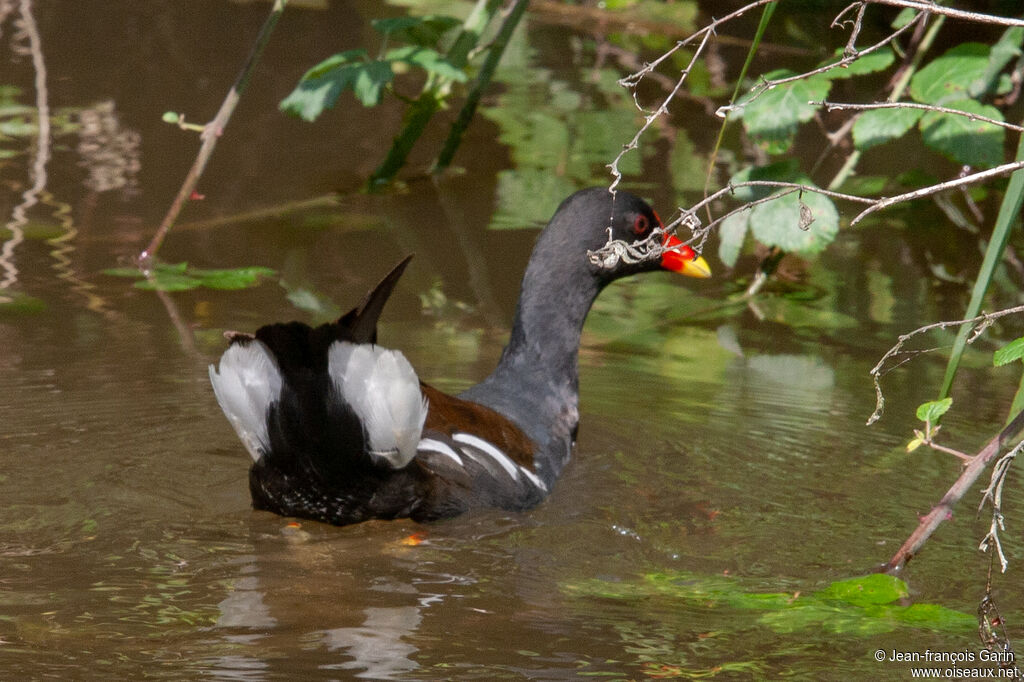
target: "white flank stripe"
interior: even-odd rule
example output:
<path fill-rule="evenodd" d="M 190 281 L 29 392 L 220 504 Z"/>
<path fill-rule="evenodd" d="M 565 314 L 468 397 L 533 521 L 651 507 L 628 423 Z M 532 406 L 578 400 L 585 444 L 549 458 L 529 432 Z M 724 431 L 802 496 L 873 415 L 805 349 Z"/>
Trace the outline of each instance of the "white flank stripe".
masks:
<path fill-rule="evenodd" d="M 535 486 L 544 491 L 547 492 L 547 487 L 539 477 L 535 473 L 524 467 L 520 465 L 519 467 L 523 474 L 526 475 L 529 480 L 534 483 Z"/>
<path fill-rule="evenodd" d="M 464 466 L 464 462 L 452 448 L 443 442 L 428 438 L 425 438 L 420 440 L 417 446 L 417 450 L 429 451 L 449 457 L 460 467 Z"/>
<path fill-rule="evenodd" d="M 451 437 L 456 441 L 473 447 L 495 460 L 514 480 L 518 480 L 518 476 L 520 469 L 507 455 L 490 443 L 478 437 L 465 433 L 456 433 Z"/>

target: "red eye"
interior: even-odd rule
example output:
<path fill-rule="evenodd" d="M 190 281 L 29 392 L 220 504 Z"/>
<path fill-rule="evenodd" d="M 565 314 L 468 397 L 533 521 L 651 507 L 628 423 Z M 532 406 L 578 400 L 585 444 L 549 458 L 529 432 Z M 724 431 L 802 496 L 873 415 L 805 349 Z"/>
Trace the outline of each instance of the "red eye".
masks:
<path fill-rule="evenodd" d="M 638 215 L 635 220 L 632 230 L 636 235 L 643 235 L 649 230 L 650 224 L 648 218 L 644 215 Z"/>

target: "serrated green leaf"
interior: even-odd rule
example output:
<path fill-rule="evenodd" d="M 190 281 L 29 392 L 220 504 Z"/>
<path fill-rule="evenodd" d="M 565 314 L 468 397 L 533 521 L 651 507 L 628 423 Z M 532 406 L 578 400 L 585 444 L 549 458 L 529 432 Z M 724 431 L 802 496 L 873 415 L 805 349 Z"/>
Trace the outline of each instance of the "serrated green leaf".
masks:
<path fill-rule="evenodd" d="M 750 211 L 741 211 L 724 220 L 720 225 L 718 230 L 719 242 L 718 254 L 721 261 L 729 267 L 733 267 L 737 260 L 747 233 Z"/>
<path fill-rule="evenodd" d="M 924 112 L 919 109 L 876 109 L 863 112 L 853 125 L 853 136 L 855 147 L 860 150 L 864 150 L 900 137 L 918 122 Z"/>
<path fill-rule="evenodd" d="M 357 65 L 368 61 L 369 57 L 366 49 L 358 48 L 333 55 L 307 70 L 300 80 L 300 82 L 318 79 L 328 75 L 336 69 L 343 66 L 350 65 Z"/>
<path fill-rule="evenodd" d="M 941 400 L 927 402 L 920 405 L 916 411 L 916 415 L 919 420 L 935 424 L 950 408 L 952 404 L 952 397 L 948 397 Z"/>
<path fill-rule="evenodd" d="M 375 19 L 371 20 L 371 26 L 377 31 L 384 34 L 390 34 L 407 29 L 422 23 L 422 19 L 418 17 L 408 16 L 402 16 L 400 17 L 394 17 Z"/>
<path fill-rule="evenodd" d="M 745 104 L 741 98 L 740 104 L 742 108 L 739 113 L 749 134 L 771 154 L 784 153 L 791 144 L 799 124 L 809 121 L 814 115 L 818 107 L 807 102 L 825 100 L 831 86 L 831 80 L 821 74 L 776 86 Z M 764 74 L 764 80 L 774 80 L 795 75 L 792 71 L 782 69 Z"/>
<path fill-rule="evenodd" d="M 445 33 L 462 25 L 462 21 L 454 17 L 443 15 L 427 15 L 420 17 L 399 17 L 373 20 L 371 23 L 375 30 L 388 35 L 392 39 L 398 40 L 425 47 L 434 47 Z"/>
<path fill-rule="evenodd" d="M 989 93 L 998 92 L 1002 87 L 1000 73 L 1007 64 L 1022 55 L 1021 47 L 1024 42 L 1024 27 L 1011 27 L 1006 29 L 998 41 L 991 47 L 985 72 L 969 85 L 969 93 L 976 97 Z"/>
<path fill-rule="evenodd" d="M 974 82 L 983 77 L 988 67 L 990 50 L 988 46 L 980 43 L 963 43 L 951 49 L 928 64 L 915 74 L 910 83 L 910 94 L 916 101 L 927 104 L 941 105 L 971 97 L 971 87 Z"/>
<path fill-rule="evenodd" d="M 375 61 L 366 62 L 356 73 L 353 86 L 354 95 L 367 108 L 375 106 L 379 103 L 381 93 L 384 87 L 394 79 L 394 73 L 390 63 L 386 61 Z"/>
<path fill-rule="evenodd" d="M 838 189 L 841 193 L 852 194 L 858 196 L 877 196 L 884 190 L 889 181 L 889 177 L 884 175 L 855 175 L 846 179 Z"/>
<path fill-rule="evenodd" d="M 786 251 L 807 254 L 819 253 L 834 240 L 839 228 L 839 215 L 831 199 L 817 193 L 792 191 L 774 200 L 759 204 L 751 210 L 750 223 L 751 232 L 756 239 L 769 246 L 776 246 Z M 809 210 L 814 222 L 802 230 L 801 203 Z M 804 184 L 811 184 L 805 178 Z"/>
<path fill-rule="evenodd" d="M 307 121 L 313 121 L 326 110 L 334 106 L 341 93 L 347 89 L 351 89 L 359 101 L 366 107 L 377 105 L 383 87 L 393 79 L 394 75 L 389 63 L 369 60 L 365 50 L 359 49 L 336 54 L 307 71 L 293 91 L 280 103 L 279 108 L 283 111 Z"/>
<path fill-rule="evenodd" d="M 905 8 L 899 12 L 891 24 L 892 29 L 898 29 L 907 25 L 917 14 L 916 10 L 909 8 Z"/>
<path fill-rule="evenodd" d="M 822 74 L 833 80 L 846 78 L 881 71 L 891 66 L 896 57 L 890 48 L 883 48 L 860 56 L 844 68 L 833 69 Z M 825 63 L 833 63 L 842 58 L 844 49 L 840 48 L 835 53 L 834 58 Z"/>
<path fill-rule="evenodd" d="M 1002 366 L 1024 357 L 1024 336 L 1007 344 L 995 351 L 993 358 L 993 366 Z"/>
<path fill-rule="evenodd" d="M 919 122 L 923 140 L 927 145 L 958 163 L 984 168 L 993 167 L 1002 163 L 1004 156 L 1005 130 L 993 124 L 954 114 L 927 112 Z M 1003 117 L 1000 111 L 994 107 L 980 103 L 974 100 L 965 99 L 948 103 L 948 107 L 1002 121 Z"/>
<path fill-rule="evenodd" d="M 389 50 L 385 55 L 385 60 L 393 62 L 402 62 L 418 66 L 430 73 L 449 80 L 459 82 L 465 82 L 468 78 L 465 72 L 452 64 L 442 55 L 435 50 L 427 47 L 417 46 L 405 46 Z"/>
<path fill-rule="evenodd" d="M 743 168 L 730 178 L 730 184 L 737 185 L 745 182 L 758 181 L 799 182 L 798 178 L 804 177 L 801 172 L 798 159 L 789 158 L 763 166 Z M 763 186 L 736 187 L 732 196 L 739 201 L 748 202 L 766 197 L 777 191 L 774 187 Z"/>

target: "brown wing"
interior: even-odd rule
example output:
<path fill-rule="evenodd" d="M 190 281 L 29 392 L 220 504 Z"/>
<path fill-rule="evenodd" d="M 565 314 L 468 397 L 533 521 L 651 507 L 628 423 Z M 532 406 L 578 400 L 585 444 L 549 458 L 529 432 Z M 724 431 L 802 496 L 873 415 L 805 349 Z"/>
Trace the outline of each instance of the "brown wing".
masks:
<path fill-rule="evenodd" d="M 530 470 L 534 470 L 534 455 L 533 444 L 521 429 L 510 420 L 494 410 L 487 407 L 451 396 L 421 382 L 421 391 L 430 403 L 424 429 L 433 429 L 451 437 L 457 432 L 468 433 L 488 441 L 503 452 L 516 463 Z"/>

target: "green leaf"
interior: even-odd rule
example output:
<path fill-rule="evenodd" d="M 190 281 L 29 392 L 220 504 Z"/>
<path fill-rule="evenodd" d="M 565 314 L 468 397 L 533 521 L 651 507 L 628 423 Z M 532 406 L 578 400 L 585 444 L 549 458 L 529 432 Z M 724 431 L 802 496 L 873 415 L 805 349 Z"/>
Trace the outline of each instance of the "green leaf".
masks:
<path fill-rule="evenodd" d="M 406 46 L 390 50 L 383 57 L 390 62 L 402 62 L 418 66 L 430 73 L 449 80 L 459 82 L 465 82 L 468 78 L 465 72 L 452 64 L 442 55 L 435 50 L 427 47 L 415 46 Z"/>
<path fill-rule="evenodd" d="M 897 109 L 876 109 L 863 112 L 853 125 L 853 136 L 855 147 L 860 150 L 865 150 L 878 145 L 900 137 L 918 122 L 924 112 L 919 109 Z"/>
<path fill-rule="evenodd" d="M 295 89 L 280 103 L 279 108 L 283 111 L 307 121 L 314 121 L 326 110 L 334 106 L 341 93 L 350 88 L 362 104 L 368 107 L 375 106 L 379 101 L 381 89 L 394 78 L 394 74 L 389 63 L 380 61 L 368 60 L 366 50 L 358 49 L 336 54 L 313 67 L 304 74 Z"/>
<path fill-rule="evenodd" d="M 724 220 L 720 225 L 718 230 L 719 242 L 718 254 L 721 261 L 729 267 L 735 266 L 747 232 L 750 216 L 750 211 L 741 211 Z"/>
<path fill-rule="evenodd" d="M 205 269 L 189 268 L 186 262 L 175 264 L 157 264 L 150 271 L 149 276 L 137 268 L 126 267 L 107 269 L 102 272 L 106 275 L 139 279 L 134 285 L 138 289 L 168 291 L 184 291 L 202 287 L 225 290 L 249 288 L 258 284 L 260 276 L 273 276 L 276 272 L 269 268 L 254 266 L 231 269 Z"/>
<path fill-rule="evenodd" d="M 917 14 L 916 10 L 909 8 L 905 8 L 898 13 L 898 14 L 891 24 L 892 29 L 898 29 L 907 25 Z"/>
<path fill-rule="evenodd" d="M 990 51 L 988 46 L 980 43 L 964 43 L 954 47 L 928 64 L 915 74 L 910 83 L 910 94 L 918 102 L 936 105 L 942 105 L 974 96 L 972 84 L 984 77 L 988 67 Z"/>
<path fill-rule="evenodd" d="M 389 35 L 403 31 L 415 26 L 422 24 L 422 20 L 418 17 L 408 16 L 402 16 L 371 20 L 371 26 L 377 31 L 383 34 Z"/>
<path fill-rule="evenodd" d="M 221 290 L 233 290 L 249 288 L 257 284 L 261 276 L 273 276 L 276 272 L 270 268 L 255 266 L 230 269 L 192 270 L 188 272 L 189 276 L 197 278 L 204 287 Z"/>
<path fill-rule="evenodd" d="M 745 182 L 758 181 L 798 182 L 800 178 L 804 177 L 799 168 L 799 163 L 797 159 L 790 158 L 763 166 L 744 168 L 730 178 L 730 184 L 737 185 Z M 768 196 L 777 190 L 771 187 L 761 186 L 749 186 L 745 187 L 737 187 L 733 193 L 733 197 L 742 202 L 749 202 Z"/>
<path fill-rule="evenodd" d="M 812 192 L 791 191 L 784 195 L 780 193 L 778 198 L 756 206 L 751 210 L 750 229 L 755 238 L 769 246 L 776 246 L 786 251 L 808 254 L 819 253 L 834 240 L 839 228 L 839 215 L 831 198 Z M 812 223 L 804 228 L 802 214 L 808 211 L 813 219 Z M 811 184 L 808 179 L 803 179 L 804 184 Z"/>
<path fill-rule="evenodd" d="M 883 48 L 860 56 L 846 67 L 833 69 L 822 75 L 834 80 L 848 78 L 855 76 L 878 72 L 886 69 L 894 62 L 895 56 L 890 48 Z M 833 63 L 843 57 L 843 48 L 836 50 L 834 59 L 825 63 Z"/>
<path fill-rule="evenodd" d="M 969 91 L 975 96 L 1001 91 L 1000 73 L 1009 62 L 1021 56 L 1022 52 L 1021 47 L 1024 42 L 1024 27 L 1011 27 L 1006 29 L 998 41 L 991 48 L 985 72 L 969 85 Z"/>
<path fill-rule="evenodd" d="M 33 314 L 40 313 L 46 310 L 47 306 L 44 301 L 35 297 L 16 291 L 4 288 L 0 288 L 0 315 L 10 315 Z"/>
<path fill-rule="evenodd" d="M 427 15 L 420 17 L 398 17 L 382 19 L 376 19 L 370 22 L 374 29 L 394 39 L 425 47 L 434 47 L 445 33 L 462 25 L 462 21 L 454 17 L 443 15 Z"/>
<path fill-rule="evenodd" d="M 155 290 L 172 292 L 189 290 L 199 288 L 202 284 L 201 280 L 191 277 L 170 271 L 154 270 L 152 274 L 151 278 L 143 279 L 135 283 L 134 287 L 145 290 Z"/>
<path fill-rule="evenodd" d="M 831 86 L 831 80 L 822 74 L 775 86 L 749 102 L 749 96 L 740 100 L 740 115 L 749 134 L 771 154 L 783 153 L 789 149 L 799 124 L 809 121 L 814 115 L 818 107 L 807 102 L 825 100 Z M 764 74 L 764 80 L 775 80 L 795 75 L 792 71 L 781 69 Z"/>
<path fill-rule="evenodd" d="M 958 163 L 984 168 L 998 165 L 1003 162 L 1004 154 L 1005 130 L 993 124 L 954 114 L 927 112 L 921 119 L 919 124 L 924 142 L 930 147 L 942 153 Z M 994 107 L 967 98 L 946 104 L 948 107 L 1002 121 L 1003 117 L 1000 111 Z"/>
<path fill-rule="evenodd" d="M 354 96 L 367 108 L 376 106 L 379 102 L 382 89 L 393 80 L 394 74 L 390 62 L 374 60 L 366 63 L 356 72 L 353 87 Z"/>
<path fill-rule="evenodd" d="M 935 424 L 950 408 L 952 404 L 952 397 L 948 397 L 941 400 L 927 402 L 920 405 L 916 411 L 916 415 L 919 420 Z"/>
<path fill-rule="evenodd" d="M 1024 357 L 1024 336 L 1007 344 L 994 352 L 993 359 L 993 366 L 1002 366 Z"/>
<path fill-rule="evenodd" d="M 847 178 L 838 189 L 838 191 L 859 196 L 877 196 L 884 190 L 889 181 L 889 177 L 884 175 L 854 175 Z"/>

